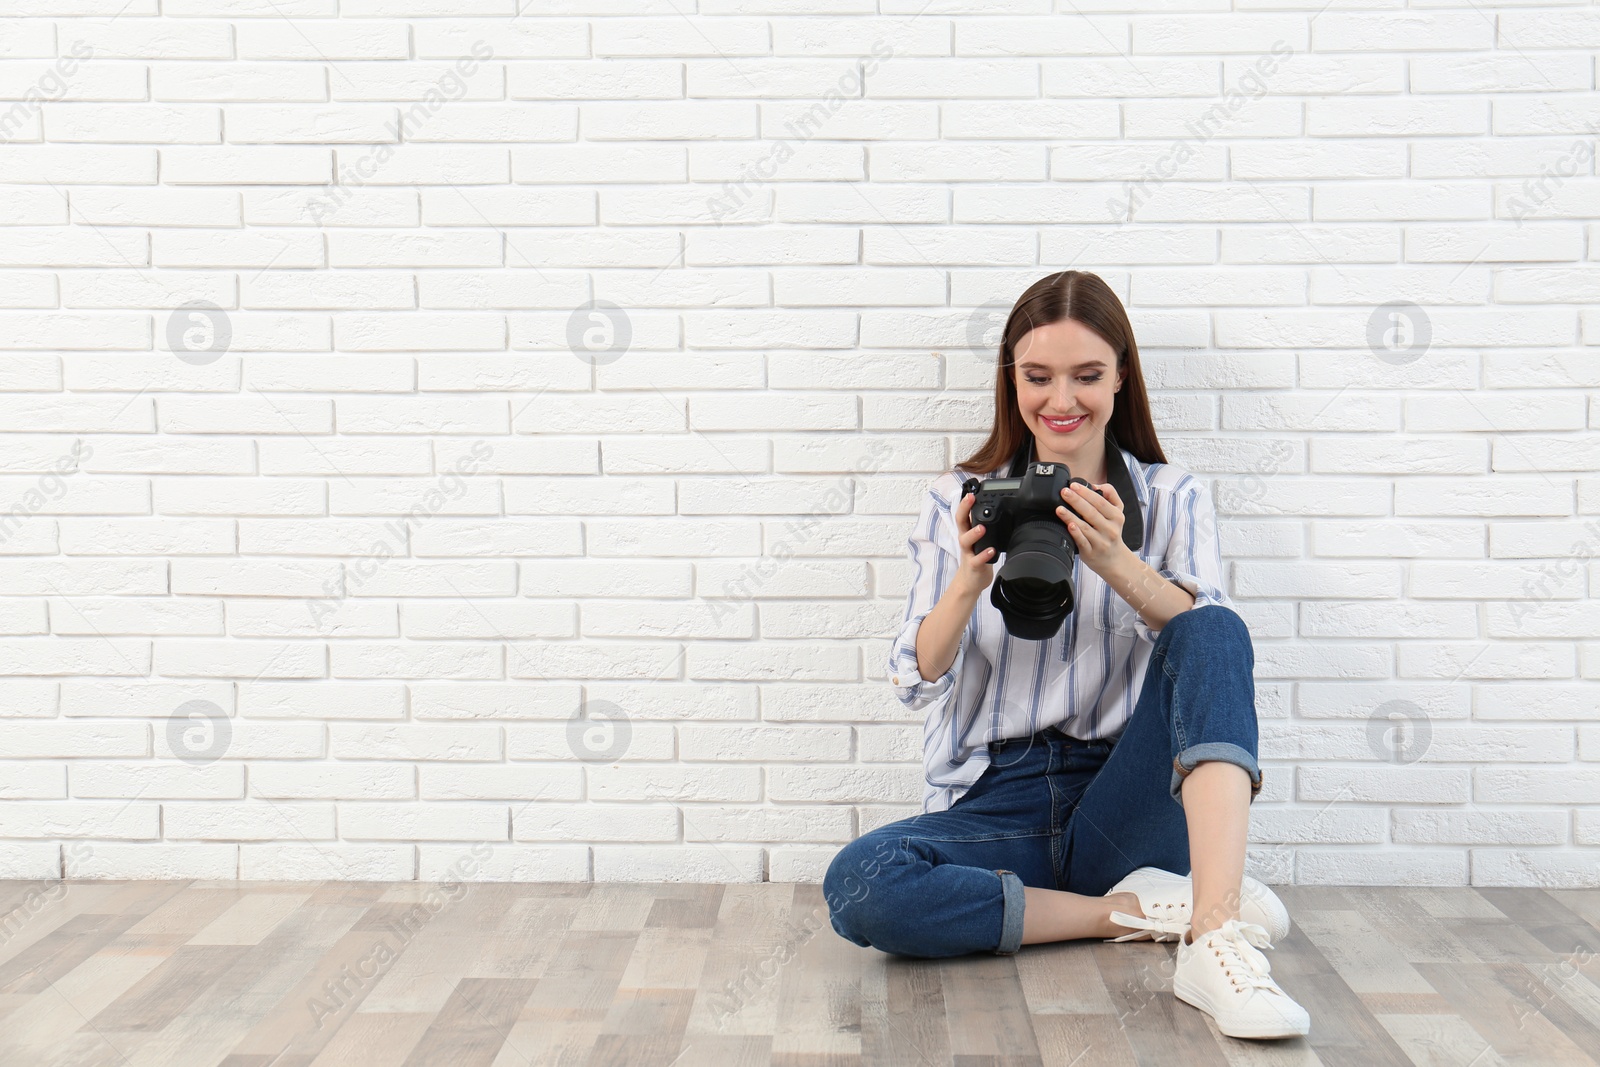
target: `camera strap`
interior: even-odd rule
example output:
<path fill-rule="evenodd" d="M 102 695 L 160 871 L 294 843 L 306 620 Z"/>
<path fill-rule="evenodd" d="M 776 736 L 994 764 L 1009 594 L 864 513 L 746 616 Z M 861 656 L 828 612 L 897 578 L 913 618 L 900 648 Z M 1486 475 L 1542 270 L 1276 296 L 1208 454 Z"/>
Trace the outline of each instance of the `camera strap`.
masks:
<path fill-rule="evenodd" d="M 1104 433 L 1106 467 L 1110 484 L 1114 486 L 1123 504 L 1125 520 L 1122 531 L 1124 545 L 1136 552 L 1142 548 L 1145 523 L 1139 497 L 1112 431 L 1108 425 Z M 1026 466 L 1034 461 L 1035 439 L 1031 433 L 1024 433 L 1024 441 L 1015 453 L 1006 477 L 1019 478 Z"/>

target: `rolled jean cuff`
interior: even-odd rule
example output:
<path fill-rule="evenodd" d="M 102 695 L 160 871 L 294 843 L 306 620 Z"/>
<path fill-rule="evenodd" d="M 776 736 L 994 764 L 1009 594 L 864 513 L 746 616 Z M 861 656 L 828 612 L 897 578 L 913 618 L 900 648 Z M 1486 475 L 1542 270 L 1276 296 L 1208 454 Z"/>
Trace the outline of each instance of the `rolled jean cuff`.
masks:
<path fill-rule="evenodd" d="M 1229 742 L 1208 742 L 1188 747 L 1174 759 L 1169 791 L 1174 799 L 1181 805 L 1181 788 L 1183 780 L 1199 762 L 1208 760 L 1232 763 L 1245 769 L 1251 779 L 1251 801 L 1257 796 L 1261 787 L 1261 773 L 1255 757 L 1244 748 Z"/>
<path fill-rule="evenodd" d="M 1001 955 L 1014 955 L 1021 946 L 1023 935 L 1023 919 L 1025 904 L 1024 885 L 1019 876 L 1008 870 L 998 870 L 1003 892 L 1002 925 L 1000 940 L 995 952 Z"/>

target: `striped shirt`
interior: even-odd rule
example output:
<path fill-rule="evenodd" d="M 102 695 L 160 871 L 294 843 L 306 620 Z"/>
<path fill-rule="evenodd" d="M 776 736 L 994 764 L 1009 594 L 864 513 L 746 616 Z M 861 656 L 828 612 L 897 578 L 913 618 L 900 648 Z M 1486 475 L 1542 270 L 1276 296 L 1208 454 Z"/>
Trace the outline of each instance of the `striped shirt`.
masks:
<path fill-rule="evenodd" d="M 1074 556 L 1075 607 L 1054 637 L 1039 642 L 1010 636 L 986 589 L 971 615 L 952 667 L 938 679 L 926 680 L 918 672 L 915 642 L 920 623 L 938 602 L 958 569 L 958 534 L 952 510 L 969 473 L 956 467 L 933 482 L 908 542 L 914 573 L 902 625 L 890 651 L 887 675 L 903 705 L 913 710 L 927 708 L 924 730 L 924 812 L 949 809 L 977 780 L 989 764 L 989 742 L 1027 736 L 1053 724 L 1072 737 L 1087 740 L 1118 735 L 1133 713 L 1159 630 L 1153 629 L 1101 577 Z M 1176 464 L 1143 464 L 1124 448 L 1119 450 L 1139 498 L 1147 529 L 1138 555 L 1155 570 L 1192 594 L 1197 608 L 1209 604 L 1234 605 L 1225 592 L 1214 505 L 1208 488 Z M 1003 468 L 979 477 L 1001 476 Z M 993 567 L 997 578 L 1004 559 Z"/>

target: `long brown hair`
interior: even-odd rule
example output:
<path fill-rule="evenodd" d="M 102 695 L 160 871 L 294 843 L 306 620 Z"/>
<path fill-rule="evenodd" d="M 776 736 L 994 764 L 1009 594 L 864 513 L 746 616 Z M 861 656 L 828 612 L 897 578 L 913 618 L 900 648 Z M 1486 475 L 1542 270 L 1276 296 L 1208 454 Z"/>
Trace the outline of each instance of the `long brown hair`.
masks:
<path fill-rule="evenodd" d="M 1071 318 L 1093 331 L 1117 353 L 1117 370 L 1127 372 L 1108 425 L 1118 444 L 1145 463 L 1168 463 L 1154 429 L 1133 330 L 1121 301 L 1103 279 L 1091 272 L 1066 270 L 1039 279 L 1020 296 L 1010 312 L 1000 342 L 996 369 L 994 422 L 987 440 L 958 467 L 971 474 L 984 474 L 1004 468 L 1031 433 L 1020 412 L 1014 373 L 1015 346 L 1033 328 Z"/>

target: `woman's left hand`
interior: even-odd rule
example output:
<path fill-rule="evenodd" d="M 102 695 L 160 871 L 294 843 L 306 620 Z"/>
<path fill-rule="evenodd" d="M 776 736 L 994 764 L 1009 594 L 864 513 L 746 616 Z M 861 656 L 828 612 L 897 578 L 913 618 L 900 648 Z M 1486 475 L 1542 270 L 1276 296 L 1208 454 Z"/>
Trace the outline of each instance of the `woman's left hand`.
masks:
<path fill-rule="evenodd" d="M 1132 552 L 1122 540 L 1122 529 L 1125 521 L 1124 506 L 1114 486 L 1107 482 L 1096 486 L 1098 493 L 1078 483 L 1071 483 L 1061 493 L 1067 503 L 1058 507 L 1057 514 L 1065 524 L 1077 547 L 1078 554 L 1089 568 L 1104 578 Z"/>

